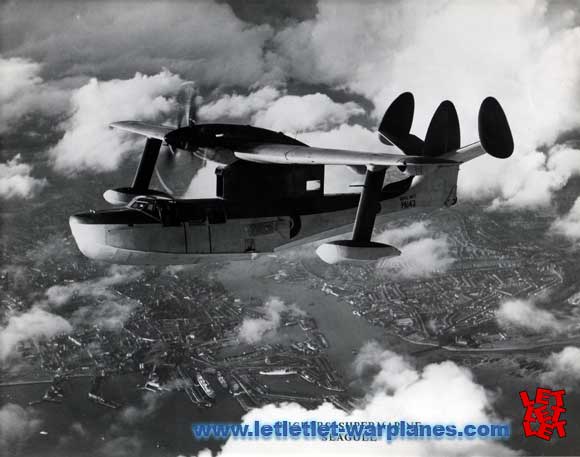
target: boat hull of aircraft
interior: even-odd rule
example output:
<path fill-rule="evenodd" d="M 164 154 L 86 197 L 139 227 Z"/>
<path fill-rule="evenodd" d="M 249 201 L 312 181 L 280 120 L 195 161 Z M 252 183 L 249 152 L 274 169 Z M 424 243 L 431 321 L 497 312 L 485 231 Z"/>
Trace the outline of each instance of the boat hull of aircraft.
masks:
<path fill-rule="evenodd" d="M 252 204 L 256 217 L 238 217 L 249 211 L 241 205 L 226 205 L 219 199 L 176 201 L 166 197 L 138 197 L 126 208 L 101 212 L 92 212 L 70 216 L 70 228 L 80 250 L 88 258 L 119 264 L 136 264 L 163 265 L 196 263 L 205 258 L 245 260 L 306 244 L 316 245 L 350 231 L 357 211 L 359 194 L 338 194 L 286 203 L 288 216 L 268 215 L 270 207 L 275 212 L 283 211 L 284 202 L 262 206 Z M 401 211 L 425 210 L 451 206 L 456 202 L 457 167 L 442 167 L 425 176 L 417 176 L 399 181 L 398 189 L 386 185 L 378 214 L 379 220 L 384 216 Z M 348 257 L 349 253 L 361 260 L 370 260 L 397 255 L 400 251 L 350 246 L 337 247 L 331 244 L 325 250 L 340 250 L 340 257 Z M 171 216 L 163 215 L 164 208 Z"/>

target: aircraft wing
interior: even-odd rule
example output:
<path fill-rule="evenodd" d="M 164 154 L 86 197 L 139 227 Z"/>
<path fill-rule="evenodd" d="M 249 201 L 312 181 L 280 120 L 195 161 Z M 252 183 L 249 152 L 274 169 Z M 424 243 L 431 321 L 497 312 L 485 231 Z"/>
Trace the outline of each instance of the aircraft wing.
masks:
<path fill-rule="evenodd" d="M 243 160 L 260 163 L 282 164 L 337 165 L 387 166 L 424 165 L 457 165 L 456 161 L 448 159 L 431 157 L 406 155 L 387 153 L 380 153 L 320 148 L 313 147 L 275 144 L 263 144 L 252 147 L 247 150 L 234 152 L 236 157 Z"/>
<path fill-rule="evenodd" d="M 110 127 L 134 133 L 145 136 L 149 138 L 153 138 L 163 140 L 167 134 L 176 129 L 173 127 L 158 125 L 137 121 L 122 121 L 118 122 L 110 123 Z"/>

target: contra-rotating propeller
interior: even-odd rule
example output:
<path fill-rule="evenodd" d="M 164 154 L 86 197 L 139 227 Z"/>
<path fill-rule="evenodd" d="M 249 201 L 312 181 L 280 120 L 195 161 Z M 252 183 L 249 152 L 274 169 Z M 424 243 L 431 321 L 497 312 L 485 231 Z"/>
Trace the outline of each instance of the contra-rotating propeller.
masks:
<path fill-rule="evenodd" d="M 176 114 L 176 129 L 166 134 L 163 140 L 155 170 L 158 181 L 166 192 L 170 194 L 181 191 L 191 180 L 191 173 L 187 171 L 198 167 L 199 155 L 195 153 L 196 149 L 195 144 L 197 118 L 198 90 L 193 82 L 186 82 L 181 85 L 176 98 L 178 106 Z M 168 181 L 172 182 L 171 186 Z"/>
<path fill-rule="evenodd" d="M 176 117 L 177 130 L 181 129 L 185 124 L 189 127 L 193 127 L 197 122 L 197 106 L 196 99 L 198 95 L 194 82 L 186 82 L 181 85 L 178 93 L 176 99 L 178 106 Z M 160 160 L 163 161 L 165 166 L 169 166 L 174 165 L 174 161 L 179 145 L 175 137 L 168 134 L 164 139 L 160 153 Z"/>

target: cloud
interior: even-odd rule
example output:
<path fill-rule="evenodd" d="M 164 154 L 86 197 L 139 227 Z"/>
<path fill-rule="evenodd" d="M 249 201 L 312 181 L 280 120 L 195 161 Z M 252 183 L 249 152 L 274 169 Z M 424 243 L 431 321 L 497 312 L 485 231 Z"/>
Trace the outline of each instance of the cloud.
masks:
<path fill-rule="evenodd" d="M 254 122 L 257 126 L 277 131 L 299 132 L 321 130 L 326 130 L 333 126 L 343 124 L 352 116 L 364 114 L 364 110 L 355 102 L 337 103 L 324 94 L 316 93 L 300 96 L 286 95 L 278 99 L 266 109 L 258 112 L 254 116 Z"/>
<path fill-rule="evenodd" d="M 2 87 L 0 94 L 0 101 L 4 104 L 14 99 L 22 93 L 28 90 L 33 86 L 41 83 L 42 79 L 37 75 L 40 73 L 41 65 L 28 59 L 16 58 L 7 58 L 0 57 L 0 64 Z"/>
<path fill-rule="evenodd" d="M 566 176 L 551 169 L 550 154 L 544 155 L 539 148 L 544 145 L 553 145 L 559 134 L 580 126 L 580 30 L 573 7 L 562 4 L 560 9 L 543 0 L 532 2 L 523 0 L 507 3 L 499 1 L 473 2 L 439 0 L 431 2 L 420 0 L 388 3 L 343 1 L 339 2 L 320 0 L 318 4 L 318 13 L 314 19 L 290 26 L 275 36 L 276 54 L 271 57 L 289 78 L 344 88 L 364 96 L 375 103 L 377 121 L 387 106 L 400 92 L 409 90 L 415 93 L 417 104 L 413 131 L 423 138 L 435 107 L 444 99 L 455 101 L 461 122 L 463 145 L 477 140 L 477 109 L 487 95 L 495 95 L 504 106 L 514 134 L 516 150 L 513 158 L 505 161 L 483 158 L 463 166 L 459 181 L 461 194 L 472 198 L 495 197 L 497 206 L 526 207 L 548 204 L 554 188 L 560 188 Z M 537 178 L 541 178 L 539 189 L 534 187 Z M 572 173 L 578 173 L 577 164 Z"/>
<path fill-rule="evenodd" d="M 94 325 L 107 330 L 116 330 L 122 327 L 124 323 L 128 320 L 135 310 L 139 307 L 140 303 L 136 300 L 126 297 L 115 297 L 117 298 L 100 301 L 97 306 L 84 306 L 75 310 L 70 317 L 70 321 L 75 325 Z"/>
<path fill-rule="evenodd" d="M 114 287 L 136 281 L 142 276 L 143 272 L 133 267 L 113 265 L 108 270 L 106 275 L 99 278 L 78 282 L 73 282 L 68 284 L 52 286 L 45 292 L 46 300 L 40 303 L 56 308 L 61 307 L 74 300 L 84 297 L 92 298 L 98 301 L 98 306 L 92 304 L 76 307 L 69 320 L 76 325 L 97 325 L 106 329 L 116 329 L 122 326 L 140 304 L 140 302 L 117 292 L 113 290 Z"/>
<path fill-rule="evenodd" d="M 364 110 L 355 102 L 339 103 L 335 102 L 326 94 L 318 93 L 302 95 L 288 95 L 273 87 L 267 86 L 245 96 L 237 94 L 226 95 L 200 108 L 200 117 L 209 120 L 217 120 L 227 118 L 235 118 L 244 120 L 251 119 L 251 123 L 259 127 L 280 131 L 295 133 L 321 130 L 324 131 L 346 122 L 353 116 L 364 114 Z"/>
<path fill-rule="evenodd" d="M 214 121 L 226 118 L 243 119 L 249 118 L 256 112 L 266 109 L 281 96 L 281 91 L 271 86 L 267 86 L 245 95 L 235 93 L 231 95 L 227 94 L 212 102 L 200 107 L 199 112 L 200 118 L 209 121 Z"/>
<path fill-rule="evenodd" d="M 385 152 L 385 146 L 379 141 L 376 133 L 359 125 L 342 124 L 330 130 L 316 130 L 298 133 L 297 138 L 302 141 L 311 146 L 341 149 L 347 149 L 376 152 Z"/>
<path fill-rule="evenodd" d="M 517 299 L 503 302 L 497 310 L 495 314 L 499 325 L 503 327 L 515 327 L 536 332 L 548 331 L 555 332 L 560 332 L 565 330 L 565 325 L 560 321 L 549 311 L 539 308 L 533 301 Z"/>
<path fill-rule="evenodd" d="M 262 318 L 245 318 L 238 329 L 238 336 L 241 341 L 251 344 L 259 342 L 266 336 L 271 336 L 275 330 L 279 327 L 281 320 L 281 316 L 284 312 L 301 313 L 295 306 L 287 306 L 279 297 L 270 297 L 264 304 L 261 310 L 264 315 Z"/>
<path fill-rule="evenodd" d="M 21 87 L 52 86 L 61 77 L 94 75 L 100 80 L 131 81 L 136 71 L 152 75 L 167 67 L 166 74 L 194 80 L 202 87 L 253 91 L 248 95 L 228 95 L 200 111 L 215 120 L 221 112 L 241 119 L 250 116 L 259 125 L 300 133 L 314 128 L 321 145 L 339 144 L 356 149 L 386 150 L 364 129 L 347 128 L 349 120 L 361 112 L 356 104 L 336 103 L 323 94 L 287 95 L 288 89 L 302 91 L 311 84 L 362 96 L 375 104 L 373 124 L 377 124 L 388 103 L 405 89 L 416 93 L 417 107 L 413 131 L 423 137 L 434 109 L 445 97 L 457 103 L 464 145 L 477 139 L 477 109 L 482 99 L 492 94 L 501 101 L 510 120 L 517 148 L 513 158 L 502 161 L 485 156 L 463 166 L 459 177 L 460 197 L 494 199 L 493 208 L 549 206 L 554 192 L 580 171 L 580 154 L 564 153 L 553 147 L 560 134 L 580 128 L 580 28 L 577 14 L 569 3 L 521 0 L 508 3 L 498 0 L 474 3 L 458 0 L 367 2 L 319 0 L 315 17 L 304 22 L 279 22 L 280 29 L 243 22 L 227 4 L 202 1 L 187 6 L 149 2 L 136 14 L 132 8 L 122 11 L 114 4 L 61 4 L 56 10 L 38 2 L 34 8 L 22 8 L 11 2 L 2 7 L 2 25 L 6 59 L 23 74 L 21 86 L 11 82 L 9 93 L 25 90 Z M 56 168 L 67 173 L 113 170 L 138 143 L 113 133 L 103 127 L 115 116 L 105 115 L 97 121 L 98 103 L 74 100 L 80 89 L 73 90 L 73 117 L 64 126 L 68 131 L 52 153 Z M 140 91 L 125 90 L 109 113 L 140 103 Z M 168 115 L 165 106 L 159 107 L 145 119 L 162 120 Z M 43 62 L 48 83 L 40 79 L 40 66 L 33 61 Z M 342 188 L 350 179 L 343 169 L 340 176 Z M 149 106 L 156 95 L 150 94 L 142 99 Z M 138 106 L 130 114 L 138 117 L 144 114 Z M 168 91 L 157 94 L 169 104 Z M 90 86 L 100 86 L 94 80 L 83 87 Z M 93 98 L 103 95 L 96 90 Z"/>
<path fill-rule="evenodd" d="M 450 361 L 429 364 L 420 370 L 392 352 L 372 343 L 361 350 L 361 358 L 354 363 L 368 368 L 374 363 L 378 371 L 367 396 L 352 412 L 347 413 L 328 403 L 324 403 L 312 411 L 294 403 L 287 403 L 280 405 L 269 405 L 252 410 L 244 416 L 243 422 L 251 425 L 256 419 L 269 424 L 282 419 L 295 422 L 314 420 L 323 422 L 334 421 L 375 421 L 384 422 L 404 420 L 408 422 L 420 421 L 425 424 L 441 423 L 445 424 L 454 423 L 460 426 L 469 423 L 488 423 L 501 421 L 493 410 L 493 396 L 474 380 L 472 373 Z M 249 454 L 262 456 L 269 455 L 289 456 L 294 455 L 383 455 L 387 452 L 394 455 L 433 456 L 494 455 L 518 455 L 503 443 L 486 440 L 397 440 L 388 445 L 382 440 L 376 442 L 301 440 L 229 440 L 225 444 L 220 455 L 224 457 Z"/>
<path fill-rule="evenodd" d="M 392 277 L 410 279 L 429 276 L 437 272 L 445 271 L 454 261 L 450 254 L 450 246 L 446 235 L 433 237 L 426 222 L 416 222 L 407 226 L 384 231 L 376 237 L 376 241 L 392 245 L 398 248 L 403 253 L 398 257 L 379 261 L 377 268 L 380 273 Z"/>
<path fill-rule="evenodd" d="M 127 77 L 137 72 L 156 73 L 163 67 L 206 85 L 240 85 L 246 87 L 269 77 L 264 64 L 264 45 L 273 33 L 270 26 L 248 24 L 237 18 L 227 4 L 203 0 L 186 4 L 179 2 L 146 2 L 138 8 L 122 7 L 117 3 L 101 3 L 85 2 L 78 4 L 62 2 L 55 8 L 41 2 L 23 6 L 14 1 L 4 5 L 1 13 L 4 48 L 10 47 L 10 53 L 45 62 L 56 75 L 84 74 L 94 75 L 100 78 Z"/>
<path fill-rule="evenodd" d="M 159 393 L 153 392 L 145 392 L 142 398 L 142 406 L 137 406 L 131 405 L 126 407 L 121 411 L 120 420 L 127 424 L 133 425 L 137 424 L 157 411 L 160 405 L 161 399 L 162 398 Z"/>
<path fill-rule="evenodd" d="M 562 189 L 571 177 L 580 174 L 580 149 L 575 148 L 564 145 L 557 145 L 552 147 L 545 153 L 540 152 L 530 153 L 520 160 L 507 164 L 508 171 L 502 184 L 502 196 L 495 198 L 491 208 L 514 207 L 532 208 L 546 206 L 551 203 L 554 192 Z M 499 165 L 496 160 L 494 167 Z M 467 177 L 462 179 L 469 179 L 469 174 Z M 475 187 L 474 192 L 479 191 Z"/>
<path fill-rule="evenodd" d="M 0 328 L 0 360 L 5 360 L 14 353 L 19 343 L 28 340 L 39 340 L 53 337 L 59 334 L 71 332 L 73 327 L 67 320 L 60 316 L 51 313 L 37 306 L 33 306 L 30 310 L 9 317 L 5 326 Z"/>
<path fill-rule="evenodd" d="M 574 204 L 568 213 L 562 217 L 558 218 L 551 226 L 551 231 L 555 233 L 566 237 L 573 241 L 580 241 L 580 197 L 576 199 Z"/>
<path fill-rule="evenodd" d="M 21 162 L 21 155 L 19 153 L 6 163 L 0 163 L 0 197 L 5 199 L 16 198 L 21 198 L 28 199 L 34 196 L 46 186 L 48 182 L 45 178 L 40 179 L 30 176 L 33 166 Z"/>
<path fill-rule="evenodd" d="M 546 363 L 548 370 L 540 375 L 542 383 L 557 387 L 570 386 L 576 386 L 580 381 L 580 348 L 572 346 L 567 346 L 561 352 L 553 353 L 548 357 Z"/>
<path fill-rule="evenodd" d="M 417 381 L 419 377 L 417 372 L 410 363 L 410 362 L 403 357 L 389 350 L 385 350 L 376 342 L 370 342 L 362 347 L 354 362 L 355 373 L 360 377 L 363 377 L 367 371 L 372 370 L 374 375 L 372 383 L 372 387 L 374 391 L 383 390 L 390 392 Z"/>
<path fill-rule="evenodd" d="M 137 280 L 144 272 L 130 266 L 113 265 L 107 269 L 107 275 L 99 278 L 78 282 L 73 282 L 63 285 L 55 285 L 46 290 L 45 294 L 48 304 L 54 307 L 59 307 L 68 303 L 71 299 L 81 297 L 94 297 L 99 298 L 101 297 L 110 298 L 114 296 L 110 288 L 118 285 Z"/>
<path fill-rule="evenodd" d="M 107 128 L 111 122 L 125 120 L 158 121 L 175 111 L 176 106 L 174 101 L 170 96 L 174 95 L 183 82 L 180 77 L 165 70 L 151 77 L 137 72 L 132 79 L 116 79 L 102 82 L 93 77 L 88 83 L 77 89 L 71 94 L 72 116 L 61 125 L 65 131 L 64 135 L 54 147 L 50 149 L 49 154 L 57 171 L 67 174 L 75 174 L 82 171 L 102 172 L 116 169 L 129 152 L 144 145 L 144 138 L 125 135 Z"/>
<path fill-rule="evenodd" d="M 39 76 L 42 69 L 42 65 L 31 60 L 17 57 L 7 58 L 0 56 L 0 104 L 2 108 L 0 112 L 0 133 L 5 133 L 20 126 L 25 117 L 31 115 L 54 116 L 64 113 L 68 106 L 68 94 L 66 89 L 61 87 L 57 84 L 48 84 Z"/>
<path fill-rule="evenodd" d="M 31 409 L 25 409 L 18 405 L 13 403 L 6 403 L 0 409 L 0 448 L 5 455 L 11 455 L 16 456 L 20 454 L 28 439 L 40 429 L 41 421 Z"/>
<path fill-rule="evenodd" d="M 97 454 L 107 457 L 126 457 L 138 455 L 141 455 L 143 444 L 140 438 L 136 436 L 120 436 L 109 440 L 98 449 Z"/>

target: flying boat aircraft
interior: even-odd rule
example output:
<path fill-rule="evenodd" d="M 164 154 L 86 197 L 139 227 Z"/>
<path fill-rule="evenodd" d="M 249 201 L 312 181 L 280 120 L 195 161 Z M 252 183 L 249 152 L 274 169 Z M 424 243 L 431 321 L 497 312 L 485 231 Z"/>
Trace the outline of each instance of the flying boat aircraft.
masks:
<path fill-rule="evenodd" d="M 199 123 L 196 118 L 195 92 L 188 86 L 185 110 L 186 126 L 171 127 L 136 121 L 113 122 L 110 127 L 145 136 L 145 146 L 131 186 L 107 190 L 104 194 L 105 200 L 118 208 L 81 213 L 70 217 L 70 227 L 80 251 L 89 258 L 119 264 L 145 264 L 164 265 L 197 263 L 201 257 L 221 257 L 232 259 L 250 259 L 259 255 L 334 238 L 319 245 L 315 253 L 328 264 L 340 261 L 370 261 L 400 255 L 396 247 L 371 240 L 376 219 L 396 212 L 450 207 L 457 202 L 457 179 L 460 165 L 485 153 L 499 159 L 509 158 L 514 148 L 512 134 L 503 110 L 495 98 L 489 96 L 481 104 L 478 117 L 479 142 L 461 147 L 459 121 L 454 105 L 449 101 L 442 102 L 431 119 L 424 141 L 410 133 L 414 112 L 414 97 L 409 91 L 398 96 L 386 111 L 378 128 L 378 136 L 385 148 L 384 153 L 311 147 L 282 133 L 252 126 L 223 123 Z M 169 192 L 151 189 L 150 184 L 161 150 L 168 158 L 185 153 L 215 165 L 215 198 L 177 198 Z M 360 179 L 364 176 L 360 193 L 325 194 L 325 168 L 331 165 L 347 166 Z M 336 240 L 336 236 L 350 231 L 350 236 Z"/>

